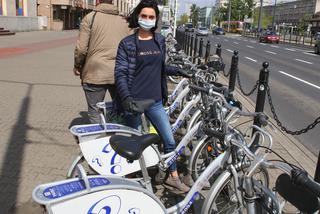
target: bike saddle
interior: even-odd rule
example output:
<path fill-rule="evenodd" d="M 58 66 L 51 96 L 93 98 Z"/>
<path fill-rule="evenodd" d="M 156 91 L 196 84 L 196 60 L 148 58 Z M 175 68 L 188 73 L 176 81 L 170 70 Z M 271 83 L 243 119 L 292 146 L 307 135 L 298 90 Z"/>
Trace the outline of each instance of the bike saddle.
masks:
<path fill-rule="evenodd" d="M 145 149 L 149 146 L 153 144 L 158 143 L 160 142 L 160 138 L 158 135 L 154 134 L 145 134 L 147 135 L 137 136 L 133 136 L 127 137 L 129 136 L 115 135 L 111 136 L 110 140 L 110 144 L 114 151 L 123 157 L 130 161 L 139 160 L 144 150 Z"/>
<path fill-rule="evenodd" d="M 305 213 L 314 213 L 319 209 L 319 205 L 317 197 L 315 194 L 302 187 L 295 185 L 289 175 L 284 173 L 279 176 L 276 181 L 276 185 L 275 187 L 276 189 L 283 198 L 288 201 L 297 208 L 301 211 Z"/>
<path fill-rule="evenodd" d="M 143 112 L 151 106 L 151 105 L 155 103 L 155 101 L 151 99 L 146 99 L 144 100 L 136 100 L 132 101 L 134 102 L 134 109 L 132 109 L 136 112 L 141 113 L 145 113 Z"/>

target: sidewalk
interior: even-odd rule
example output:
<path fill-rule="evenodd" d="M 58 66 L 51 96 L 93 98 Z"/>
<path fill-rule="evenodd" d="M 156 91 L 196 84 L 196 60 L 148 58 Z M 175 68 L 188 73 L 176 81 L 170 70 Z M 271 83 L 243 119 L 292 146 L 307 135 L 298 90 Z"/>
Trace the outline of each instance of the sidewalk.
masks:
<path fill-rule="evenodd" d="M 73 75 L 72 69 L 73 65 L 73 50 L 78 31 L 66 31 L 64 32 L 29 32 L 19 33 L 15 36 L 0 38 L 0 66 L 1 70 L 0 83 L 0 127 L 1 131 L 0 146 L 0 168 L 1 172 L 0 183 L 0 205 L 2 209 L 2 214 L 11 213 L 37 214 L 42 212 L 32 201 L 31 194 L 35 186 L 39 184 L 64 179 L 70 164 L 79 151 L 78 147 L 68 129 L 72 125 L 86 122 L 86 103 L 79 79 Z M 310 174 L 314 175 L 317 158 L 294 139 L 279 132 L 275 136 L 274 149 L 281 154 L 290 162 L 303 166 Z M 237 94 L 236 95 L 247 109 L 253 110 L 253 103 Z M 17 211 L 9 210 L 13 206 L 17 207 Z"/>

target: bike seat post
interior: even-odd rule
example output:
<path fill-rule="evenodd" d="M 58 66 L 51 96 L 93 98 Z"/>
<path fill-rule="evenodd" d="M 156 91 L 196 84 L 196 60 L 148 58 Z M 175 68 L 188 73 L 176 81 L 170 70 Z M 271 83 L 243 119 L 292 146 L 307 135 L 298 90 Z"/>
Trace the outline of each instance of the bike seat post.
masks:
<path fill-rule="evenodd" d="M 151 179 L 148 173 L 145 161 L 143 156 L 142 154 L 139 160 L 140 165 L 143 177 L 145 187 L 151 192 L 153 192 L 153 189 L 151 183 Z"/>

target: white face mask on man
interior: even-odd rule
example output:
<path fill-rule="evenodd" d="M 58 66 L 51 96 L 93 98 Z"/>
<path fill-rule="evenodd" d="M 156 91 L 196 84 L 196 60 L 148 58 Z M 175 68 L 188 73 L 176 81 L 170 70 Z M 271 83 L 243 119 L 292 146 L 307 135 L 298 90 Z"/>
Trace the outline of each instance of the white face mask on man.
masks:
<path fill-rule="evenodd" d="M 144 19 L 140 17 L 139 18 L 138 23 L 140 27 L 144 30 L 148 31 L 151 30 L 154 26 L 155 28 L 156 20 L 150 20 Z"/>

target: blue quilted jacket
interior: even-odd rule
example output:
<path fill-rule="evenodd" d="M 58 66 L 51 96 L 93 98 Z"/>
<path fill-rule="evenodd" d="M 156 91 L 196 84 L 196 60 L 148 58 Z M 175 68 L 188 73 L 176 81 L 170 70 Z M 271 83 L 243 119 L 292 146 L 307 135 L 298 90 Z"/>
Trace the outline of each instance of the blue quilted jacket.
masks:
<path fill-rule="evenodd" d="M 134 79 L 137 75 L 136 70 L 136 59 L 137 51 L 139 48 L 139 41 L 137 32 L 123 39 L 120 43 L 118 48 L 115 66 L 115 82 L 117 90 L 117 100 L 118 104 L 126 98 L 131 95 L 131 90 Z M 162 61 L 161 89 L 163 104 L 167 101 L 168 94 L 167 87 L 167 75 L 177 75 L 180 68 L 165 65 L 166 50 L 165 39 L 161 34 L 155 33 L 154 36 L 155 43 L 157 44 L 163 56 Z"/>

